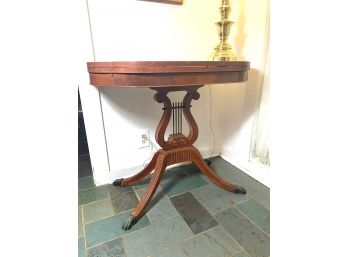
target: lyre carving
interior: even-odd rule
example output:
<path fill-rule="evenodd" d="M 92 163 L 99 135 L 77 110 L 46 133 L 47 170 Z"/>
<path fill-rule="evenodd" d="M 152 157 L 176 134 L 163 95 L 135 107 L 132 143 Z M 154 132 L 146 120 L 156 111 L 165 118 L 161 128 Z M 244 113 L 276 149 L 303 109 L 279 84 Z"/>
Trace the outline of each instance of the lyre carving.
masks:
<path fill-rule="evenodd" d="M 158 92 L 154 95 L 154 99 L 158 102 L 164 105 L 163 109 L 164 111 L 161 119 L 156 130 L 156 140 L 161 147 L 166 150 L 180 147 L 189 146 L 193 144 L 196 140 L 198 136 L 198 127 L 190 111 L 192 99 L 198 100 L 200 96 L 197 91 L 200 86 L 194 86 L 185 88 L 181 89 L 186 90 L 186 94 L 182 102 L 178 102 L 172 103 L 166 94 L 171 90 L 167 88 L 152 88 Z M 189 133 L 186 137 L 182 132 L 182 113 L 184 115 L 189 127 Z M 170 134 L 167 141 L 164 139 L 164 135 L 169 123 L 171 118 L 173 122 L 172 130 L 172 134 Z"/>

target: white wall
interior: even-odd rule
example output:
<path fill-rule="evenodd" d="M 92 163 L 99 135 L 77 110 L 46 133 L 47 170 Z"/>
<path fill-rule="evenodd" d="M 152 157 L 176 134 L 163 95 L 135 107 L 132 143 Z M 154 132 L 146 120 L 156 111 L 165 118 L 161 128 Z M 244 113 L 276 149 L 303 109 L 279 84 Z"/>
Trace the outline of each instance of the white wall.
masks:
<path fill-rule="evenodd" d="M 182 6 L 163 4 L 132 0 L 88 0 L 89 11 L 94 47 L 94 58 L 90 38 L 86 43 L 90 49 L 88 56 L 90 61 L 113 61 L 144 60 L 207 60 L 218 40 L 215 22 L 219 20 L 219 12 L 220 0 L 185 0 Z M 153 141 L 156 127 L 162 113 L 160 104 L 153 101 L 154 90 L 146 89 L 135 89 L 109 88 L 97 89 L 88 85 L 88 75 L 86 69 L 80 85 L 81 98 L 90 150 L 95 182 L 99 184 L 109 183 L 116 178 L 132 175 L 150 156 L 155 149 L 136 149 L 140 129 L 147 128 Z M 211 85 L 212 103 L 212 120 L 216 144 L 215 151 L 216 155 L 221 151 L 231 153 L 233 157 L 243 155 L 248 143 L 243 137 L 244 125 L 252 116 L 252 107 L 255 97 L 252 92 L 258 80 L 258 73 L 252 70 L 249 77 L 250 82 L 230 85 Z M 232 28 L 231 37 L 235 51 L 240 60 L 250 60 L 252 68 L 257 68 L 260 62 L 263 32 L 258 30 L 265 25 L 259 23 L 266 14 L 260 14 L 258 10 L 264 10 L 265 1 L 240 1 L 231 1 L 232 7 L 231 19 L 237 22 Z M 210 129 L 210 107 L 209 86 L 199 89 L 202 98 L 193 102 L 192 111 L 200 130 L 199 137 L 195 144 L 206 156 L 212 155 L 213 139 Z M 177 93 L 172 96 L 175 101 L 182 101 L 182 93 Z M 86 28 L 90 27 L 86 17 Z"/>
<path fill-rule="evenodd" d="M 260 166 L 249 162 L 249 156 L 252 130 L 254 119 L 254 114 L 258 112 L 260 98 L 267 65 L 267 52 L 269 41 L 269 0 L 262 0 L 258 1 L 250 0 L 233 1 L 233 6 L 231 15 L 232 19 L 236 21 L 234 25 L 236 29 L 232 31 L 231 35 L 235 44 L 236 53 L 240 60 L 247 60 L 251 62 L 251 69 L 249 72 L 249 78 L 242 90 L 237 96 L 243 98 L 238 106 L 240 108 L 239 119 L 235 119 L 240 125 L 239 135 L 233 137 L 235 141 L 228 141 L 222 145 L 221 156 L 228 161 L 232 163 L 256 179 L 269 186 L 270 182 L 270 172 L 269 168 Z M 221 117 L 222 120 L 231 120 L 227 117 Z"/>

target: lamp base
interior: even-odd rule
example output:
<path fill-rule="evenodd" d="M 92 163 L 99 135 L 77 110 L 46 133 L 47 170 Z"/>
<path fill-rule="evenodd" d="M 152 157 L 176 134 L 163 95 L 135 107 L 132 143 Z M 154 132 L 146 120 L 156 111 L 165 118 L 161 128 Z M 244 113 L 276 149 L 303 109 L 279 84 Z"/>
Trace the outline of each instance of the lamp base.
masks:
<path fill-rule="evenodd" d="M 236 55 L 232 52 L 232 48 L 229 44 L 225 42 L 221 42 L 221 43 L 217 45 L 214 49 L 214 51 L 211 56 L 210 59 L 213 61 L 236 61 L 237 59 Z"/>
<path fill-rule="evenodd" d="M 209 59 L 212 61 L 236 61 L 237 59 L 237 57 L 231 52 L 214 52 Z"/>

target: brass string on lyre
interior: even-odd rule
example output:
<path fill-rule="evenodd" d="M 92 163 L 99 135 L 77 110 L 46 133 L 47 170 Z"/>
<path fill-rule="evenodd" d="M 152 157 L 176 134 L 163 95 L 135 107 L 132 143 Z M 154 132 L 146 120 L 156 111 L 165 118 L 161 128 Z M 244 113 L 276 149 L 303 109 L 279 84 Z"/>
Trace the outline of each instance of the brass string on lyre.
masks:
<path fill-rule="evenodd" d="M 172 126 L 173 126 L 172 130 L 172 134 L 182 134 L 182 115 L 183 109 L 184 107 L 183 102 L 174 102 L 176 103 L 172 103 Z"/>

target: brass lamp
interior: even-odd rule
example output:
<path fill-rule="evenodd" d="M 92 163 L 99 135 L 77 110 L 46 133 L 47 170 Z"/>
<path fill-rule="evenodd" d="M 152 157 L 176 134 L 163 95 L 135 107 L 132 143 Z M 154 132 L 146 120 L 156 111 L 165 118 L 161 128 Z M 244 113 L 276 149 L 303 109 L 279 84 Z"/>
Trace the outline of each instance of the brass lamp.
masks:
<path fill-rule="evenodd" d="M 221 21 L 214 23 L 216 24 L 218 28 L 218 32 L 220 40 L 219 44 L 214 48 L 214 51 L 211 56 L 210 59 L 214 61 L 236 61 L 236 55 L 232 52 L 232 48 L 230 44 L 227 42 L 231 26 L 235 23 L 227 19 L 229 18 L 230 11 L 231 9 L 229 0 L 222 0 L 222 5 L 221 3 L 220 9 Z"/>

